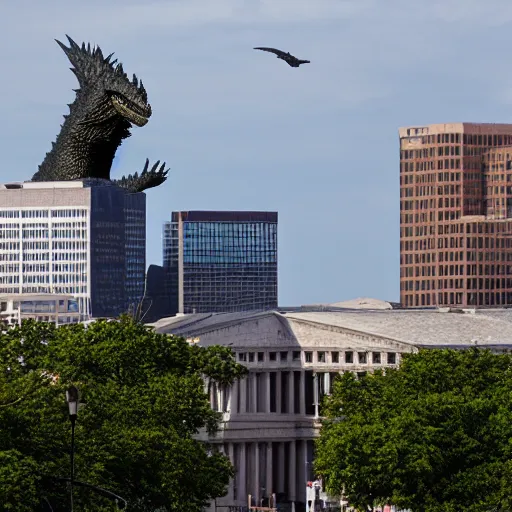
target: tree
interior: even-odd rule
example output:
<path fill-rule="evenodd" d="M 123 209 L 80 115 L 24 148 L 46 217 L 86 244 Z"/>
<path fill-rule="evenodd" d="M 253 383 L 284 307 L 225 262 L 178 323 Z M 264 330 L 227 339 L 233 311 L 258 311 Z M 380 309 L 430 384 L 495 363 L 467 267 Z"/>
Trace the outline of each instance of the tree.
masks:
<path fill-rule="evenodd" d="M 512 503 L 512 355 L 496 355 L 487 350 L 470 349 L 465 351 L 445 350 L 425 350 L 415 354 L 404 354 L 400 369 L 387 369 L 358 379 L 349 371 L 335 381 L 332 396 L 326 399 L 326 415 L 317 444 L 316 470 L 323 478 L 328 492 L 334 495 L 343 494 L 352 506 L 360 510 L 367 510 L 374 505 L 388 503 L 417 512 L 485 512 L 510 510 Z"/>
<path fill-rule="evenodd" d="M 88 325 L 76 324 L 57 328 L 53 325 L 29 321 L 0 335 L 0 402 L 13 405 L 0 408 L 0 499 L 5 510 L 22 510 L 20 503 L 28 510 L 37 510 L 43 496 L 58 510 L 68 510 L 68 493 L 65 486 L 53 478 L 69 476 L 70 429 L 64 391 L 72 383 L 79 388 L 84 406 L 80 409 L 76 426 L 75 479 L 110 490 L 128 500 L 132 511 L 199 511 L 209 500 L 225 494 L 233 469 L 227 458 L 196 439 L 199 431 L 216 432 L 220 417 L 210 407 L 204 388 L 205 376 L 227 386 L 246 373 L 246 369 L 235 362 L 230 348 L 191 346 L 182 338 L 160 334 L 128 317 L 123 317 L 118 321 L 98 321 Z M 81 510 L 111 510 L 111 502 L 85 489 L 76 487 L 74 504 Z"/>

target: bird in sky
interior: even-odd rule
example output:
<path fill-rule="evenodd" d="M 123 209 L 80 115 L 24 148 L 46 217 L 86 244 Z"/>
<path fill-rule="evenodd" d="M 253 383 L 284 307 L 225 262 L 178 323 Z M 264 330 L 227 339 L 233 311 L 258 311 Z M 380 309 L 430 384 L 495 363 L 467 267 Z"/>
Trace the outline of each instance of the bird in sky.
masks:
<path fill-rule="evenodd" d="M 310 63 L 310 60 L 301 60 L 287 52 L 282 51 L 277 49 L 266 47 L 255 47 L 254 49 L 268 52 L 273 53 L 277 56 L 277 58 L 281 59 L 288 63 L 292 67 L 298 67 L 302 64 Z"/>

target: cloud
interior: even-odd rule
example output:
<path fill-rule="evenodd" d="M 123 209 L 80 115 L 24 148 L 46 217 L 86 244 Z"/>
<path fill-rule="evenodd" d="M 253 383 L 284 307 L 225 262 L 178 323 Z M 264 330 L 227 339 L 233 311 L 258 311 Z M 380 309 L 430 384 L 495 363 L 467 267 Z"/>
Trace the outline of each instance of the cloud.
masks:
<path fill-rule="evenodd" d="M 512 21 L 512 3 L 508 0 L 493 0 L 489 1 L 477 0 L 436 0 L 428 2 L 426 10 L 434 17 L 445 22 L 466 25 L 478 24 L 478 27 L 502 25 Z"/>
<path fill-rule="evenodd" d="M 44 31 L 66 22 L 71 29 L 78 25 L 91 27 L 95 30 L 107 27 L 114 33 L 131 33 L 136 37 L 138 31 L 160 27 L 186 27 L 212 24 L 305 23 L 324 20 L 351 19 L 364 13 L 374 4 L 372 0 L 195 0 L 138 1 L 124 2 L 117 0 L 100 3 L 95 1 L 87 3 L 57 0 L 49 4 L 31 2 L 31 11 L 26 21 L 33 27 Z M 13 12 L 13 6 L 6 7 Z M 18 5 L 28 2 L 21 0 Z"/>

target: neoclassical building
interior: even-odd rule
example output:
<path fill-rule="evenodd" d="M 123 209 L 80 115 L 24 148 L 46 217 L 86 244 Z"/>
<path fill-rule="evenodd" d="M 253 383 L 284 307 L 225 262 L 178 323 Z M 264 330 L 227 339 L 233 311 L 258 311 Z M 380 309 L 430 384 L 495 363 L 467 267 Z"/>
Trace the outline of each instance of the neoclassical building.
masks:
<path fill-rule="evenodd" d="M 272 311 L 246 313 L 192 314 L 162 319 L 153 325 L 158 332 L 179 335 L 203 346 L 216 345 L 231 346 L 238 361 L 248 367 L 249 375 L 228 389 L 219 389 L 211 383 L 207 383 L 213 408 L 223 413 L 223 423 L 219 434 L 211 441 L 229 456 L 236 469 L 236 474 L 225 497 L 216 500 L 213 511 L 234 511 L 247 504 L 247 497 L 250 493 L 258 502 L 272 493 L 277 493 L 278 502 L 291 504 L 289 509 L 304 510 L 308 481 L 314 480 L 312 465 L 314 458 L 313 442 L 319 431 L 321 412 L 320 406 L 322 395 L 330 393 L 333 379 L 337 374 L 348 371 L 360 374 L 379 368 L 398 366 L 402 353 L 415 352 L 422 348 L 467 348 L 473 346 L 485 346 L 497 351 L 510 350 L 512 346 L 512 310 L 502 309 L 457 311 L 445 309 L 403 310 L 392 309 L 392 304 L 368 299 L 335 305 L 279 309 Z"/>

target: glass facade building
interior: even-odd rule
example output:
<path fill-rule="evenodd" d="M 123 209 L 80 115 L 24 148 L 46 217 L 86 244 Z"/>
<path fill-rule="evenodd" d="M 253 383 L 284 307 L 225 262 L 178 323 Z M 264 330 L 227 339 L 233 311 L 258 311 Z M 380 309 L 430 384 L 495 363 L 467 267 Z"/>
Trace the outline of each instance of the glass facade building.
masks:
<path fill-rule="evenodd" d="M 0 294 L 69 294 L 76 298 L 82 317 L 116 316 L 126 311 L 130 304 L 141 300 L 144 288 L 145 268 L 145 197 L 144 193 L 128 194 L 122 189 L 102 180 L 86 180 L 69 182 L 44 182 L 0 185 Z"/>
<path fill-rule="evenodd" d="M 235 212 L 189 211 L 185 212 L 173 212 L 171 220 L 164 225 L 163 242 L 163 255 L 171 313 L 216 312 L 263 310 L 277 307 L 277 212 Z"/>

